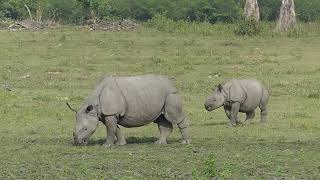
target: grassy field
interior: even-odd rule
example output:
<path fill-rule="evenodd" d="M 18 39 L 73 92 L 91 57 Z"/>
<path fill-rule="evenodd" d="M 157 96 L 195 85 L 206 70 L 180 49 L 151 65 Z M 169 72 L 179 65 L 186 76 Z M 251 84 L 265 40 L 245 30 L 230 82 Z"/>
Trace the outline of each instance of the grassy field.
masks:
<path fill-rule="evenodd" d="M 141 27 L 131 32 L 92 32 L 72 27 L 34 32 L 16 32 L 0 31 L 0 124 L 1 149 L 0 154 L 0 179 L 182 179 L 210 179 L 214 176 L 220 179 L 320 179 L 320 34 L 319 29 L 310 34 L 290 35 L 276 35 L 272 34 L 250 38 L 237 37 L 221 29 L 209 35 L 193 33 L 167 33 Z M 169 145 L 153 145 L 159 133 L 156 124 L 130 129 L 123 128 L 128 142 L 126 146 L 107 149 L 102 146 L 106 136 L 105 128 L 102 123 L 86 147 L 77 147 L 72 145 L 72 134 L 75 123 L 75 116 L 65 105 L 66 100 L 78 108 L 91 92 L 95 84 L 105 75 L 134 75 L 147 73 L 162 74 L 171 77 L 184 98 L 184 108 L 191 125 L 190 130 L 193 141 L 192 145 L 182 145 L 178 142 L 181 138 L 177 126 L 169 139 Z M 207 113 L 203 106 L 205 97 L 209 95 L 213 86 L 232 78 L 257 78 L 267 85 L 271 93 L 269 105 L 270 110 L 267 124 L 259 124 L 259 110 L 251 126 L 231 128 L 222 109 Z"/>

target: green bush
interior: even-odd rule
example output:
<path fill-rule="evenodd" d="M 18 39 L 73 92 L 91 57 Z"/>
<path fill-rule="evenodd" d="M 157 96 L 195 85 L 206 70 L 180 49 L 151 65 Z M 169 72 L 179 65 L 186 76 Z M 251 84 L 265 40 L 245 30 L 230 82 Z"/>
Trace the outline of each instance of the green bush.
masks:
<path fill-rule="evenodd" d="M 220 36 L 223 35 L 231 35 L 234 28 L 234 24 L 212 24 L 204 22 L 193 22 L 182 20 L 175 21 L 163 15 L 156 14 L 152 19 L 150 19 L 143 25 L 150 28 L 154 28 L 158 30 L 163 32 L 186 33 L 193 33 L 200 34 L 206 36 L 211 35 L 215 35 L 219 34 Z"/>
<path fill-rule="evenodd" d="M 249 19 L 245 19 L 238 22 L 236 26 L 234 32 L 236 35 L 245 36 L 253 36 L 257 35 L 262 31 L 262 27 L 260 23 L 258 22 L 253 18 L 247 18 Z"/>
<path fill-rule="evenodd" d="M 296 9 L 296 13 L 298 18 L 303 21 L 306 22 L 320 21 L 320 0 L 297 0 L 295 1 Z"/>
<path fill-rule="evenodd" d="M 258 0 L 260 13 L 260 17 L 262 21 L 276 21 L 278 19 L 280 11 L 281 4 L 281 0 Z"/>
<path fill-rule="evenodd" d="M 111 0 L 110 16 L 116 16 L 124 18 L 132 18 L 143 21 L 150 19 L 157 14 L 165 14 L 167 17 L 176 21 L 181 20 L 216 23 L 219 22 L 235 22 L 241 19 L 243 12 L 244 4 L 245 0 L 178 0 L 174 1 L 170 0 Z M 298 18 L 306 22 L 315 21 L 320 19 L 320 0 L 295 0 L 296 6 L 296 10 Z M 258 0 L 260 10 L 261 20 L 266 21 L 276 21 L 278 18 L 281 4 L 281 0 Z"/>
<path fill-rule="evenodd" d="M 110 14 L 114 16 L 120 16 L 126 18 L 134 18 L 138 20 L 145 21 L 151 18 L 157 14 L 165 14 L 167 17 L 176 21 L 181 20 L 195 21 L 215 23 L 218 22 L 233 22 L 237 20 L 241 17 L 242 12 L 242 8 L 238 2 L 238 0 L 196 0 L 198 1 L 190 0 L 179 0 L 175 1 L 169 0 L 134 0 L 136 1 L 128 0 L 112 0 L 111 5 L 111 10 Z"/>
<path fill-rule="evenodd" d="M 86 19 L 86 15 L 89 13 L 76 1 L 78 0 L 48 0 L 48 1 L 46 8 L 47 10 L 45 18 L 50 18 L 50 20 L 53 16 L 57 16 L 54 18 L 61 23 L 65 23 L 70 24 L 68 23 L 78 24 L 82 22 Z"/>
<path fill-rule="evenodd" d="M 15 20 L 28 19 L 29 15 L 26 8 L 24 6 L 24 2 L 28 6 L 34 19 L 40 15 L 38 9 L 41 8 L 41 14 L 42 20 L 52 20 L 54 17 L 54 20 L 65 23 L 77 23 L 84 20 L 86 16 L 87 12 L 83 8 L 80 3 L 76 0 L 36 0 L 38 1 L 32 0 L 27 0 L 23 1 L 19 0 L 0 0 L 0 19 L 6 18 L 10 18 Z"/>
<path fill-rule="evenodd" d="M 67 23 L 80 23 L 88 19 L 95 18 L 99 19 L 114 18 L 130 18 L 142 21 L 147 21 L 158 14 L 162 14 L 175 21 L 185 21 L 208 22 L 212 24 L 221 22 L 226 23 L 231 23 L 239 21 L 242 17 L 245 0 L 163 0 L 0 0 L 0 18 L 9 18 L 17 20 L 30 18 L 24 4 L 25 2 L 30 9 L 33 16 L 35 17 L 40 6 L 42 10 L 42 20 L 49 19 L 53 17 L 60 22 Z M 295 0 L 297 16 L 303 22 L 320 21 L 320 0 Z M 278 19 L 281 2 L 280 0 L 258 0 L 261 18 L 262 21 L 275 21 Z"/>
<path fill-rule="evenodd" d="M 295 4 L 295 8 L 297 16 L 298 19 L 307 22 L 319 21 L 320 19 L 320 1 L 318 0 L 294 0 Z M 281 2 L 280 0 L 258 0 L 260 10 L 261 20 L 266 21 L 275 21 L 278 19 L 280 10 Z"/>

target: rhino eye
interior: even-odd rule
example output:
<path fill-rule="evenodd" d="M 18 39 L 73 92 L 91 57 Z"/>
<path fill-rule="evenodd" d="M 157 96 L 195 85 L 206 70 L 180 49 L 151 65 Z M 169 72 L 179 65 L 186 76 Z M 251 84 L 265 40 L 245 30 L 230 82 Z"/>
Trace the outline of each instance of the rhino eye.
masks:
<path fill-rule="evenodd" d="M 83 129 L 86 131 L 87 131 L 87 128 Z"/>
<path fill-rule="evenodd" d="M 89 105 L 86 109 L 86 113 L 87 113 L 93 110 L 93 106 L 91 105 Z"/>

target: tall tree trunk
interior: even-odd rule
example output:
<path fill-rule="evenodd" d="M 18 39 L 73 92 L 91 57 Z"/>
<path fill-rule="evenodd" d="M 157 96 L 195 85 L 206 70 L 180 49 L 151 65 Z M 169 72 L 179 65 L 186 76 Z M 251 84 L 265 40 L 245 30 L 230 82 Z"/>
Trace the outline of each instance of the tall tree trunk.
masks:
<path fill-rule="evenodd" d="M 280 14 L 278 22 L 276 29 L 278 31 L 286 31 L 292 28 L 296 27 L 296 18 L 294 2 L 293 0 L 282 0 L 282 6 L 281 4 Z"/>
<path fill-rule="evenodd" d="M 246 18 L 253 18 L 258 22 L 260 18 L 259 8 L 257 0 L 246 0 L 246 2 L 244 10 L 244 14 Z"/>

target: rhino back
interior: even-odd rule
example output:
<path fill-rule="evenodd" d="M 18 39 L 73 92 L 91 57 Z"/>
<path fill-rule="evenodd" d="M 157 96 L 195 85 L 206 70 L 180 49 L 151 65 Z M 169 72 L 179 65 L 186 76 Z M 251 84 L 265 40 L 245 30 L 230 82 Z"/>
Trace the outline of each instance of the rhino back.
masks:
<path fill-rule="evenodd" d="M 170 81 L 165 79 L 164 77 L 151 75 L 145 75 L 143 76 L 117 77 L 117 82 L 125 98 L 126 104 L 126 112 L 124 116 L 118 124 L 128 127 L 135 127 L 142 126 L 151 122 L 155 120 L 162 112 L 166 97 L 171 92 L 176 89 L 170 84 Z"/>

